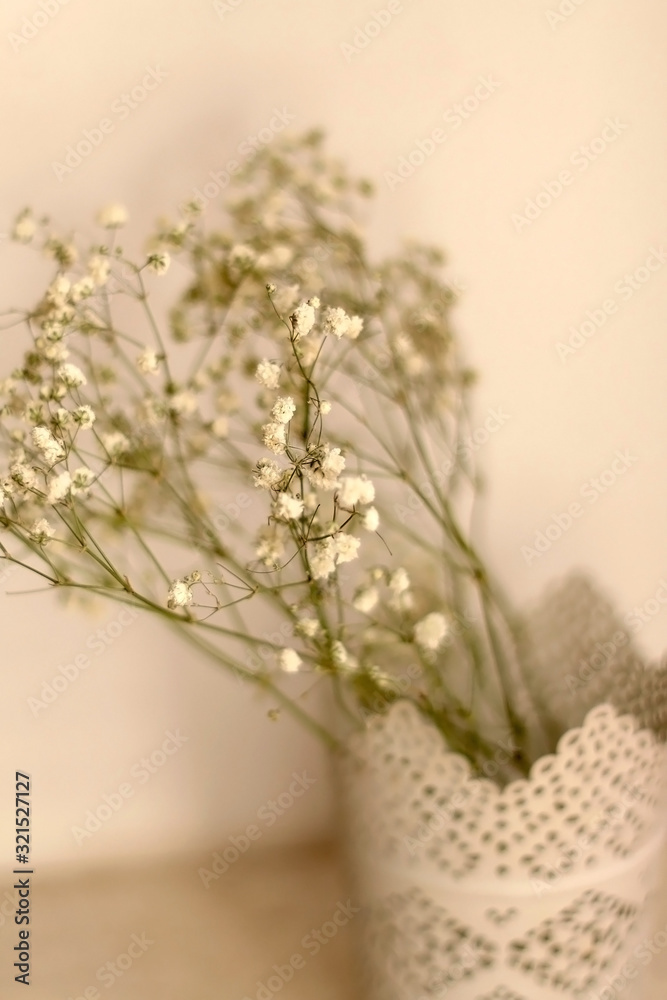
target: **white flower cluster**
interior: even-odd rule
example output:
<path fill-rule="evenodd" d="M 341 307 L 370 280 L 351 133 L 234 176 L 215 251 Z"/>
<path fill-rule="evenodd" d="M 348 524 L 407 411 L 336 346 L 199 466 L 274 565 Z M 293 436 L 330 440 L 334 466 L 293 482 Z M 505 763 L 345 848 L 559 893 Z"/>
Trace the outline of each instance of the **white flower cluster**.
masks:
<path fill-rule="evenodd" d="M 393 572 L 377 567 L 369 571 L 367 581 L 358 587 L 353 596 L 352 603 L 355 609 L 365 614 L 370 614 L 380 604 L 380 597 L 379 584 L 384 583 L 388 589 L 387 605 L 392 612 L 407 612 L 413 605 L 413 597 L 410 589 L 411 585 L 408 574 L 404 567 L 399 567 Z"/>
<path fill-rule="evenodd" d="M 165 251 L 157 251 L 148 255 L 146 262 L 146 264 L 152 272 L 158 275 L 163 275 L 168 271 L 171 261 L 170 254 Z"/>
<path fill-rule="evenodd" d="M 352 603 L 357 610 L 363 613 L 368 614 L 374 610 L 378 604 L 380 597 L 377 586 L 364 586 L 357 589 L 354 595 Z"/>
<path fill-rule="evenodd" d="M 298 653 L 292 648 L 282 648 L 278 654 L 278 663 L 281 670 L 287 673 L 297 673 L 303 661 Z"/>
<path fill-rule="evenodd" d="M 199 222 L 200 205 L 183 206 L 179 219 L 163 221 L 134 263 L 117 244 L 117 232 L 129 219 L 123 205 L 107 205 L 99 214 L 98 241 L 79 255 L 72 242 L 51 232 L 49 221 L 24 210 L 15 220 L 11 237 L 20 243 L 39 242 L 50 259 L 50 274 L 36 307 L 24 315 L 31 341 L 22 366 L 0 385 L 0 404 L 7 448 L 0 485 L 1 525 L 27 543 L 32 561 L 42 557 L 63 581 L 77 581 L 76 560 L 95 558 L 96 527 L 110 528 L 102 546 L 122 578 L 131 564 L 132 587 L 139 586 L 140 560 L 123 563 L 125 538 L 152 563 L 151 531 L 159 527 L 174 542 L 154 555 L 167 565 L 179 544 L 202 559 L 202 573 L 166 569 L 160 603 L 191 624 L 218 615 L 221 653 L 226 632 L 238 638 L 243 628 L 225 618 L 228 608 L 256 595 L 269 615 L 282 614 L 290 628 L 278 642 L 256 634 L 250 645 L 274 651 L 269 666 L 248 657 L 251 671 L 297 675 L 306 670 L 364 675 L 354 693 L 369 705 L 383 688 L 397 692 L 395 673 L 408 656 L 420 673 L 419 698 L 429 698 L 430 670 L 450 639 L 459 599 L 467 600 L 467 585 L 450 587 L 449 545 L 442 548 L 445 593 L 457 596 L 423 606 L 424 595 L 390 553 L 418 540 L 392 518 L 385 539 L 380 536 L 380 484 L 403 484 L 430 452 L 432 429 L 449 446 L 451 422 L 426 422 L 441 415 L 440 391 L 458 406 L 461 370 L 454 351 L 441 347 L 451 337 L 430 252 L 416 248 L 366 269 L 360 233 L 345 218 L 357 192 L 340 165 L 330 175 L 313 137 L 278 163 L 278 153 L 258 153 L 229 209 L 224 231 Z M 148 274 L 165 275 L 175 253 L 194 264 L 190 278 L 175 281 L 177 298 L 163 313 L 174 344 L 156 327 L 146 293 Z M 207 497 L 239 487 L 234 500 L 207 513 Z M 426 448 L 414 449 L 413 420 L 419 420 Z M 80 525 L 90 534 L 91 546 L 81 546 Z M 416 530 L 431 542 L 425 520 Z M 250 475 L 258 493 L 247 494 Z"/>
<path fill-rule="evenodd" d="M 55 530 L 44 517 L 35 521 L 29 529 L 29 536 L 35 543 L 43 547 L 47 545 L 54 537 L 56 533 Z"/>
<path fill-rule="evenodd" d="M 72 482 L 70 473 L 66 470 L 61 473 L 53 477 L 48 481 L 47 488 L 47 503 L 54 505 L 65 500 L 69 497 Z"/>
<path fill-rule="evenodd" d="M 81 387 L 87 384 L 87 379 L 81 370 L 75 364 L 67 363 L 60 366 L 56 373 L 56 377 L 69 389 Z"/>
<path fill-rule="evenodd" d="M 332 644 L 331 655 L 334 666 L 340 671 L 347 673 L 353 673 L 358 670 L 359 664 L 357 658 L 353 656 L 341 641 L 336 641 Z"/>
<path fill-rule="evenodd" d="M 276 568 L 279 564 L 285 553 L 285 547 L 283 537 L 275 523 L 264 527 L 260 532 L 256 548 L 256 554 L 261 563 L 268 568 Z"/>
<path fill-rule="evenodd" d="M 286 425 L 281 422 L 270 422 L 262 427 L 263 442 L 266 447 L 275 454 L 284 454 L 287 442 L 286 435 Z"/>
<path fill-rule="evenodd" d="M 304 504 L 302 500 L 282 491 L 274 501 L 272 507 L 272 516 L 278 520 L 285 521 L 296 520 L 302 516 L 304 509 Z"/>
<path fill-rule="evenodd" d="M 89 429 L 93 424 L 96 418 L 95 413 L 90 405 L 85 404 L 78 407 L 72 412 L 72 416 L 75 422 L 79 425 L 81 429 Z"/>
<path fill-rule="evenodd" d="M 370 507 L 362 514 L 361 521 L 362 527 L 369 532 L 376 532 L 378 529 L 380 521 L 379 513 L 375 507 Z"/>
<path fill-rule="evenodd" d="M 427 651 L 435 651 L 441 646 L 449 631 L 450 626 L 448 621 L 443 614 L 436 612 L 432 612 L 416 623 L 414 631 L 415 641 L 420 648 Z"/>
<path fill-rule="evenodd" d="M 282 471 L 278 465 L 274 460 L 264 458 L 259 460 L 253 473 L 254 482 L 256 488 L 271 489 L 277 489 L 283 477 Z"/>
<path fill-rule="evenodd" d="M 280 424 L 288 424 L 297 409 L 291 396 L 286 397 L 279 397 L 272 408 L 271 414 L 274 420 Z"/>
<path fill-rule="evenodd" d="M 128 221 L 128 213 L 126 208 L 122 204 L 116 203 L 112 203 L 101 209 L 98 215 L 97 220 L 100 226 L 109 229 L 114 229 L 122 227 Z"/>
<path fill-rule="evenodd" d="M 305 638 L 315 638 L 321 631 L 321 626 L 318 620 L 311 617 L 305 616 L 298 619 L 295 626 L 295 630 L 297 634 Z"/>
<path fill-rule="evenodd" d="M 107 283 L 110 273 L 110 262 L 108 258 L 100 255 L 93 255 L 88 262 L 88 269 L 91 281 L 93 285 L 101 287 Z M 81 297 L 85 297 L 83 294 Z"/>
<path fill-rule="evenodd" d="M 270 390 L 274 390 L 278 388 L 281 366 L 274 362 L 264 358 L 256 367 L 255 376 L 257 380 L 261 385 Z"/>
<path fill-rule="evenodd" d="M 64 502 L 71 497 L 79 496 L 84 499 L 88 494 L 91 486 L 95 480 L 95 474 L 87 467 L 83 466 L 76 469 L 71 473 L 66 470 L 50 478 L 47 483 L 46 502 L 51 505 Z"/>
<path fill-rule="evenodd" d="M 393 610 L 401 612 L 408 610 L 413 606 L 413 597 L 410 590 L 411 582 L 408 574 L 404 567 L 398 567 L 389 577 L 387 583 L 390 592 L 389 605 Z"/>
<path fill-rule="evenodd" d="M 316 541 L 309 550 L 308 555 L 310 570 L 314 580 L 326 580 L 334 573 L 337 565 L 357 559 L 360 540 L 354 536 L 343 532 Z"/>
<path fill-rule="evenodd" d="M 37 475 L 34 469 L 21 461 L 16 461 L 10 468 L 10 477 L 13 482 L 25 490 L 34 490 L 37 485 Z"/>
<path fill-rule="evenodd" d="M 186 417 L 190 416 L 196 412 L 198 408 L 198 403 L 196 395 L 192 392 L 188 390 L 183 390 L 173 394 L 169 397 L 168 404 L 169 412 L 175 415 Z"/>
<path fill-rule="evenodd" d="M 292 327 L 294 340 L 297 341 L 309 334 L 315 323 L 315 310 L 319 308 L 320 304 L 319 299 L 315 297 L 301 302 L 290 316 Z"/>
<path fill-rule="evenodd" d="M 228 255 L 227 262 L 229 267 L 233 270 L 246 270 L 252 267 L 256 260 L 256 255 L 253 249 L 245 244 L 237 244 L 231 248 Z"/>
<path fill-rule="evenodd" d="M 211 430 L 214 436 L 218 439 L 226 439 L 229 435 L 229 418 L 223 414 L 214 419 L 211 425 Z"/>
<path fill-rule="evenodd" d="M 37 230 L 37 224 L 30 210 L 26 209 L 19 215 L 14 224 L 11 234 L 13 239 L 22 243 L 30 243 Z"/>
<path fill-rule="evenodd" d="M 338 489 L 338 501 L 341 506 L 345 508 L 352 508 L 356 505 L 368 505 L 375 499 L 375 489 L 373 483 L 364 475 L 356 477 L 344 477 L 340 482 Z"/>
<path fill-rule="evenodd" d="M 46 300 L 53 305 L 61 307 L 66 305 L 68 296 L 71 288 L 71 282 L 62 274 L 58 274 L 46 291 Z"/>
<path fill-rule="evenodd" d="M 157 354 L 152 348 L 146 348 L 136 359 L 137 369 L 143 374 L 149 375 L 156 374 L 159 369 L 159 359 Z"/>
<path fill-rule="evenodd" d="M 340 474 L 345 467 L 345 459 L 338 447 L 332 448 L 327 444 L 315 452 L 310 463 L 306 466 L 305 471 L 310 483 L 313 487 L 325 490 L 333 490 L 338 488 Z"/>
<path fill-rule="evenodd" d="M 171 610 L 191 605 L 193 601 L 193 594 L 190 584 L 184 579 L 178 579 L 173 581 L 168 593 L 167 605 Z"/>
<path fill-rule="evenodd" d="M 130 443 L 127 437 L 121 432 L 117 431 L 102 435 L 102 444 L 109 457 L 112 461 L 117 459 L 122 455 L 128 451 L 130 447 Z"/>
<path fill-rule="evenodd" d="M 32 430 L 32 437 L 33 443 L 44 459 L 50 465 L 54 465 L 65 456 L 65 451 L 61 443 L 57 441 L 47 427 L 43 426 L 35 426 Z"/>
<path fill-rule="evenodd" d="M 341 307 L 328 307 L 325 313 L 324 322 L 324 333 L 333 335 L 338 339 L 346 338 L 352 340 L 357 339 L 363 328 L 363 320 L 357 315 L 350 317 Z"/>

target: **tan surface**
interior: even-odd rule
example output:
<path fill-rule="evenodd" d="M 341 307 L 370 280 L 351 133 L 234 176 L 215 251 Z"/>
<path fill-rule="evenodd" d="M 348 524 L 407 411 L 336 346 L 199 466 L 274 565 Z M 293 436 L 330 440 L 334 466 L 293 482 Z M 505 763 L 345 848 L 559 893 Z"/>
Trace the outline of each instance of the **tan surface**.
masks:
<path fill-rule="evenodd" d="M 198 874 L 199 865 L 209 866 L 211 855 L 180 859 L 167 864 L 44 881 L 34 891 L 34 974 L 30 1000 L 76 1000 L 95 987 L 89 997 L 129 1000 L 256 1000 L 260 981 L 265 984 L 275 963 L 282 967 L 297 951 L 306 962 L 277 993 L 284 1000 L 355 1000 L 350 954 L 354 931 L 353 920 L 313 956 L 300 944 L 305 935 L 327 922 L 347 896 L 333 853 L 327 848 L 308 847 L 281 851 L 254 851 L 241 858 L 206 889 Z M 113 973 L 107 969 L 100 980 L 96 971 L 126 952 L 133 933 L 153 942 L 121 976 L 110 982 Z M 5 923 L 2 933 L 3 951 L 7 954 L 12 932 Z"/>

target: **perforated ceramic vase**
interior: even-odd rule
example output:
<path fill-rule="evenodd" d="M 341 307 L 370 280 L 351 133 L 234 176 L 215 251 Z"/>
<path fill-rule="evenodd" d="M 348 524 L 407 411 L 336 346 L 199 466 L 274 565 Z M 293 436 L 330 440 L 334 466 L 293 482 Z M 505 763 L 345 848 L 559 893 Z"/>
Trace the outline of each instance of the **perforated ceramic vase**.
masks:
<path fill-rule="evenodd" d="M 664 844 L 666 753 L 662 734 L 606 701 L 586 710 L 579 725 L 565 730 L 555 750 L 534 763 L 529 777 L 501 788 L 491 780 L 475 777 L 466 758 L 449 751 L 440 732 L 408 701 L 397 701 L 386 714 L 375 716 L 352 738 L 345 765 L 350 843 L 365 923 L 365 951 L 368 974 L 367 997 L 382 1000 L 645 1000 L 653 953 L 667 947 L 667 932 L 658 942 L 654 892 L 659 885 Z M 614 674 L 615 691 L 622 687 L 632 702 L 638 689 L 657 682 L 639 678 L 637 665 L 627 663 Z M 662 720 L 664 702 L 653 714 Z M 636 679 L 623 687 L 622 676 Z"/>
<path fill-rule="evenodd" d="M 641 1000 L 642 941 L 654 932 L 651 890 L 656 885 L 663 836 L 664 745 L 629 716 L 620 716 L 610 704 L 591 709 L 582 727 L 567 732 L 560 741 L 557 752 L 536 762 L 528 779 L 513 782 L 502 790 L 490 780 L 472 777 L 469 762 L 444 748 L 441 734 L 407 702 L 397 702 L 386 716 L 373 718 L 364 734 L 354 740 L 349 810 L 360 892 L 366 919 L 366 945 L 373 1000 L 560 1000 L 624 995 L 602 992 L 630 970 L 628 999 Z"/>

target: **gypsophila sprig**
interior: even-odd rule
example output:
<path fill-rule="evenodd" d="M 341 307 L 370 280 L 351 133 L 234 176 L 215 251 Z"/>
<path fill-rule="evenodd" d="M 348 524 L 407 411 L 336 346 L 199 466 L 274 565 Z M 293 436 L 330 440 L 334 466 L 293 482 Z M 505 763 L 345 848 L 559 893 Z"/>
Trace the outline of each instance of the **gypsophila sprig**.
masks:
<path fill-rule="evenodd" d="M 191 201 L 142 241 L 147 254 L 134 259 L 117 246 L 118 230 L 129 223 L 125 206 L 108 203 L 96 218 L 108 242 L 94 245 L 64 234 L 26 208 L 16 217 L 11 233 L 17 252 L 44 254 L 52 270 L 35 305 L 18 316 L 26 342 L 23 361 L 0 380 L 0 526 L 4 529 L 3 556 L 59 588 L 85 588 L 161 616 L 207 656 L 254 684 L 331 742 L 331 734 L 282 688 L 287 675 L 308 671 L 335 690 L 338 701 L 357 722 L 404 696 L 432 719 L 450 744 L 477 765 L 489 757 L 494 734 L 512 732 L 521 750 L 511 765 L 525 773 L 530 748 L 518 718 L 519 649 L 498 592 L 463 526 L 476 481 L 468 450 L 461 447 L 472 379 L 449 321 L 453 296 L 442 276 L 439 251 L 413 244 L 386 260 L 370 260 L 358 222 L 360 201 L 370 189 L 325 155 L 320 133 L 276 139 L 233 175 L 223 216 Z M 160 276 L 162 301 L 170 298 L 172 256 L 184 264 L 167 307 L 153 307 L 150 290 Z"/>
<path fill-rule="evenodd" d="M 166 273 L 170 266 L 171 260 L 169 253 L 165 251 L 159 251 L 149 255 L 146 262 L 149 269 L 158 275 L 162 275 Z"/>
<path fill-rule="evenodd" d="M 18 242 L 29 243 L 37 231 L 37 224 L 30 211 L 26 209 L 17 217 L 11 232 L 12 238 Z"/>
<path fill-rule="evenodd" d="M 292 327 L 294 340 L 298 340 L 310 333 L 315 323 L 315 310 L 313 306 L 310 302 L 302 302 L 290 316 Z"/>
<path fill-rule="evenodd" d="M 124 205 L 117 203 L 110 203 L 100 210 L 97 220 L 100 226 L 109 229 L 115 229 L 124 226 L 128 220 L 128 212 Z"/>
<path fill-rule="evenodd" d="M 277 363 L 265 359 L 258 364 L 255 374 L 257 381 L 263 386 L 268 389 L 277 389 L 278 387 L 281 368 Z"/>
<path fill-rule="evenodd" d="M 152 375 L 157 373 L 159 369 L 159 360 L 157 352 L 151 348 L 146 348 L 136 359 L 137 368 L 144 374 Z"/>
<path fill-rule="evenodd" d="M 334 336 L 339 339 L 345 337 L 349 339 L 356 339 L 362 330 L 363 320 L 358 316 L 349 317 L 341 307 L 333 308 L 327 308 L 324 320 L 324 331 Z"/>
<path fill-rule="evenodd" d="M 338 490 L 338 502 L 344 507 L 348 508 L 353 507 L 358 504 L 363 505 L 371 504 L 375 497 L 375 488 L 372 482 L 364 475 L 357 477 L 342 477 Z"/>
<path fill-rule="evenodd" d="M 280 493 L 272 505 L 272 516 L 278 520 L 286 521 L 297 520 L 303 515 L 304 509 L 304 503 L 300 498 L 294 497 L 286 493 Z"/>
<path fill-rule="evenodd" d="M 285 648 L 280 651 L 278 655 L 278 660 L 280 669 L 287 673 L 295 673 L 299 671 L 303 661 L 297 652 L 291 648 Z"/>
<path fill-rule="evenodd" d="M 445 616 L 437 612 L 432 612 L 416 623 L 414 632 L 417 645 L 426 650 L 433 651 L 437 650 L 441 645 L 447 635 L 449 626 Z"/>
<path fill-rule="evenodd" d="M 91 406 L 87 404 L 77 407 L 72 413 L 73 420 L 78 424 L 81 429 L 86 429 L 91 428 L 96 418 L 95 413 Z"/>
<path fill-rule="evenodd" d="M 46 501 L 48 505 L 54 505 L 65 500 L 69 495 L 72 483 L 71 476 L 68 471 L 63 471 L 49 480 L 47 484 Z"/>
<path fill-rule="evenodd" d="M 60 459 L 64 457 L 65 453 L 64 449 L 61 443 L 55 439 L 49 429 L 43 426 L 35 426 L 32 431 L 32 435 L 33 443 L 44 459 L 49 465 L 53 465 Z"/>
<path fill-rule="evenodd" d="M 70 389 L 78 388 L 87 384 L 87 380 L 80 368 L 75 365 L 70 363 L 66 363 L 59 367 L 56 373 L 56 377 L 63 383 L 63 385 Z"/>
<path fill-rule="evenodd" d="M 254 482 L 256 487 L 266 489 L 277 489 L 283 478 L 283 473 L 281 469 L 274 460 L 264 458 L 259 460 L 253 473 Z"/>
<path fill-rule="evenodd" d="M 193 600 L 193 595 L 190 585 L 184 580 L 175 580 L 168 592 L 167 599 L 167 606 L 172 609 L 186 607 L 192 604 Z"/>
<path fill-rule="evenodd" d="M 296 411 L 296 407 L 292 397 L 280 397 L 275 403 L 271 411 L 271 415 L 276 422 L 283 424 L 289 423 Z"/>
<path fill-rule="evenodd" d="M 30 538 L 40 546 L 46 546 L 52 540 L 55 535 L 55 529 L 45 518 L 41 518 L 34 522 L 29 530 Z"/>

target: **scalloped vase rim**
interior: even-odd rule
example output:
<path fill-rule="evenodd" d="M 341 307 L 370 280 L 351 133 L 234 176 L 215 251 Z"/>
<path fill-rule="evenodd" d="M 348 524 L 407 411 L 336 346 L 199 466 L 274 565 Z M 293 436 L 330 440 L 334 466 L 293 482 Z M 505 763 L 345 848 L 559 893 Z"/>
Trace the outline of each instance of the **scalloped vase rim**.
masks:
<path fill-rule="evenodd" d="M 462 753 L 449 749 L 446 739 L 442 736 L 442 752 L 457 760 L 465 771 L 465 779 L 485 784 L 496 790 L 500 796 L 512 794 L 518 789 L 523 789 L 534 784 L 551 765 L 552 761 L 559 759 L 564 749 L 598 717 L 613 716 L 619 724 L 639 737 L 646 737 L 656 749 L 661 746 L 667 752 L 667 745 L 661 742 L 649 728 L 641 727 L 635 716 L 630 713 L 619 712 L 617 708 L 609 702 L 602 702 L 589 709 L 580 725 L 566 730 L 558 739 L 555 752 L 542 755 L 531 764 L 528 775 L 524 778 L 516 778 L 502 787 L 490 778 L 473 774 L 470 762 Z M 391 716 L 398 712 L 407 710 L 417 714 L 421 721 L 436 733 L 438 728 L 408 699 L 399 699 L 392 704 L 387 712 L 373 718 L 361 732 L 354 734 L 350 742 L 352 746 L 359 740 L 363 740 L 371 728 L 387 724 Z"/>

